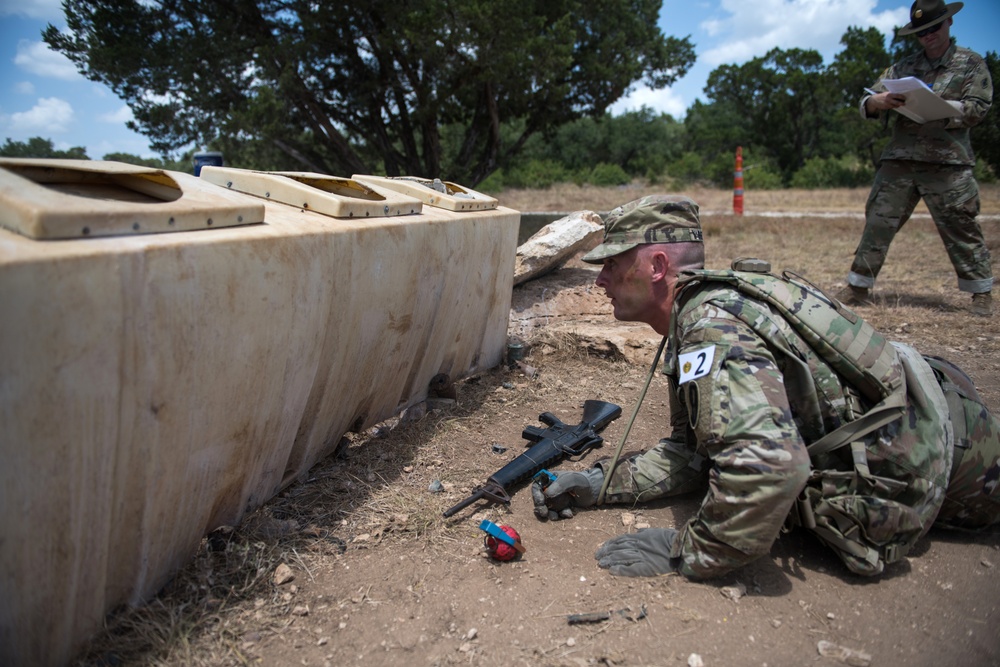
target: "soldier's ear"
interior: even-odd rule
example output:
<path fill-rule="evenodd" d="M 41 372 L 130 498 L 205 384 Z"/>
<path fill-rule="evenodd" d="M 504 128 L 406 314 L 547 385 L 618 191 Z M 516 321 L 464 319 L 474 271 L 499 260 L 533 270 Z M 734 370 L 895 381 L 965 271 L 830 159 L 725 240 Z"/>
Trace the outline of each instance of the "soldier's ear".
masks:
<path fill-rule="evenodd" d="M 658 248 L 649 254 L 649 260 L 651 264 L 651 277 L 654 281 L 666 279 L 673 269 L 670 259 L 667 253 Z"/>

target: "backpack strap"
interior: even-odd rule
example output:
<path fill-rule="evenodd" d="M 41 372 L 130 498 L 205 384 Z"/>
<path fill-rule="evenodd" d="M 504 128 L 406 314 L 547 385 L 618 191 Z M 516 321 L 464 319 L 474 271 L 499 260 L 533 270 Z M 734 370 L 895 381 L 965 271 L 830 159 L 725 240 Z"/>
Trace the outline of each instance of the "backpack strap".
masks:
<path fill-rule="evenodd" d="M 806 447 L 811 459 L 835 450 L 848 443 L 856 441 L 875 430 L 899 418 L 906 406 L 905 391 L 896 391 L 881 402 L 862 415 L 853 420 L 846 423 Z"/>

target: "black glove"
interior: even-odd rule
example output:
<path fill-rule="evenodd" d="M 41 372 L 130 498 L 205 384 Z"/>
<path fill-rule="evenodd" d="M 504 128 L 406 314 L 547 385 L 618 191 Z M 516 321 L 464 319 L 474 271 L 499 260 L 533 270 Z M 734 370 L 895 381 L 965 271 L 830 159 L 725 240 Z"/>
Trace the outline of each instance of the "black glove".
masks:
<path fill-rule="evenodd" d="M 599 562 L 599 567 L 610 570 L 611 574 L 618 576 L 649 577 L 665 574 L 675 571 L 679 560 L 670 558 L 671 547 L 678 532 L 674 529 L 662 528 L 647 528 L 634 533 L 620 535 L 607 541 L 597 550 L 595 557 Z"/>
<path fill-rule="evenodd" d="M 595 504 L 604 480 L 603 471 L 599 468 L 592 468 L 581 472 L 569 472 L 555 473 L 556 479 L 544 485 L 547 479 L 536 478 L 531 487 L 535 514 L 540 519 L 556 520 L 562 518 L 572 518 L 574 508 L 590 507 Z"/>

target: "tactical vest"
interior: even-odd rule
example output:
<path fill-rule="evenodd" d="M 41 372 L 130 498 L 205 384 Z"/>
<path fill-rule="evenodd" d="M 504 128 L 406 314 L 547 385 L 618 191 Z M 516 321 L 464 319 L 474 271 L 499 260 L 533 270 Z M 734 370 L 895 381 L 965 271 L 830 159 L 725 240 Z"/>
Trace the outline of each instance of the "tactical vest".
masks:
<path fill-rule="evenodd" d="M 852 572 L 868 575 L 881 573 L 885 564 L 900 560 L 929 526 L 914 509 L 891 499 L 905 483 L 871 474 L 863 437 L 900 417 L 906 407 L 906 383 L 902 352 L 912 373 L 914 350 L 893 345 L 864 320 L 800 276 L 786 270 L 781 277 L 771 274 L 769 262 L 744 258 L 733 261 L 732 270 L 703 270 L 682 272 L 678 278 L 678 290 L 695 283 L 722 282 L 758 301 L 771 305 L 809 346 L 841 377 L 845 387 L 864 397 L 874 407 L 862 412 L 859 401 L 848 400 L 846 423 L 807 446 L 814 467 L 812 476 L 786 521 L 786 529 L 801 525 L 810 530 L 837 553 Z M 850 444 L 854 466 L 852 471 L 819 470 L 816 464 L 817 457 Z M 771 333 L 743 320 L 765 340 L 771 340 Z"/>

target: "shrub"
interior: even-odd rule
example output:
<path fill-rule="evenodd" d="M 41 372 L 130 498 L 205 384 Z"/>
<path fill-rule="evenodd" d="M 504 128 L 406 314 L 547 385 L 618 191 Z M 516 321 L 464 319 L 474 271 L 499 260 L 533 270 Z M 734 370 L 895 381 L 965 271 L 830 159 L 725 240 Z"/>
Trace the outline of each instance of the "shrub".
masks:
<path fill-rule="evenodd" d="M 790 183 L 792 187 L 806 189 L 817 189 L 860 186 L 871 182 L 873 174 L 869 168 L 858 163 L 856 159 L 845 157 L 828 157 L 824 158 L 811 158 L 806 161 L 802 168 L 794 173 Z"/>
<path fill-rule="evenodd" d="M 781 189 L 783 186 L 781 175 L 769 164 L 765 163 L 758 165 L 752 165 L 748 168 L 745 168 L 743 173 L 744 181 L 744 185 L 747 190 L 770 190 Z"/>
<path fill-rule="evenodd" d="M 585 181 L 595 186 L 615 186 L 627 184 L 631 182 L 631 177 L 626 173 L 622 167 L 616 164 L 598 163 L 592 168 Z"/>
<path fill-rule="evenodd" d="M 478 191 L 489 194 L 496 194 L 502 192 L 505 187 L 503 169 L 498 169 L 476 185 L 475 188 Z"/>
<path fill-rule="evenodd" d="M 701 156 L 693 152 L 686 152 L 677 159 L 668 164 L 666 170 L 667 175 L 673 179 L 685 184 L 689 184 L 703 179 L 704 165 L 704 161 Z"/>
<path fill-rule="evenodd" d="M 992 184 L 997 182 L 997 175 L 990 165 L 984 159 L 977 159 L 974 169 L 974 176 L 979 183 L 984 184 Z"/>
<path fill-rule="evenodd" d="M 540 160 L 534 159 L 522 164 L 513 166 L 503 174 L 503 186 L 513 188 L 524 188 L 545 189 L 556 183 L 570 180 L 569 176 L 562 164 L 552 160 Z"/>

